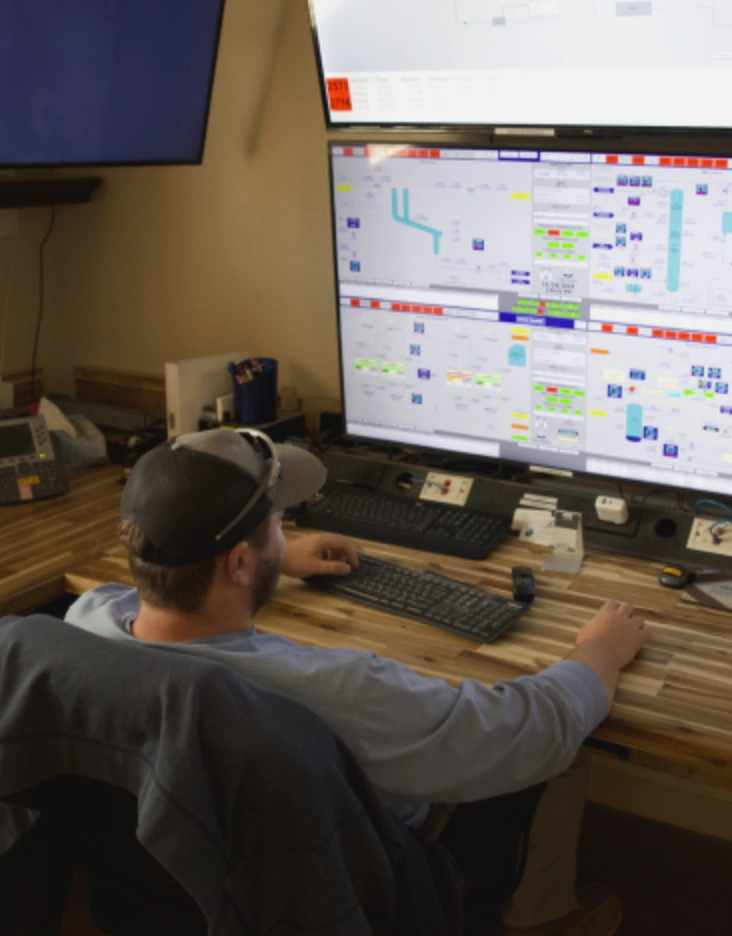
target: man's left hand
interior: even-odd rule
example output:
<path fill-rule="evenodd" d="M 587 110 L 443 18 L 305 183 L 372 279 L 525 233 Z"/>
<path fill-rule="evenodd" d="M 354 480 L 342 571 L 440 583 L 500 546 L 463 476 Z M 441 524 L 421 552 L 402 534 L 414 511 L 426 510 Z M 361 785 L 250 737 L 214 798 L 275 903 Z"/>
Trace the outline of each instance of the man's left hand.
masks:
<path fill-rule="evenodd" d="M 287 541 L 282 564 L 282 574 L 298 578 L 305 578 L 312 575 L 346 575 L 351 571 L 351 567 L 359 565 L 356 552 L 346 538 L 340 535 L 331 533 L 323 533 L 302 536 L 295 540 Z"/>

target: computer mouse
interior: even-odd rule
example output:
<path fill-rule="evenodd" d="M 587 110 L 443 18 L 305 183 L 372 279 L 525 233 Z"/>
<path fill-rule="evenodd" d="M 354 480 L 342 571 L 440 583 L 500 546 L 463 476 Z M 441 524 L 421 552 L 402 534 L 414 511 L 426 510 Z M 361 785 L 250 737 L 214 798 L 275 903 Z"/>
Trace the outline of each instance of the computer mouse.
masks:
<path fill-rule="evenodd" d="M 681 565 L 665 565 L 658 576 L 659 583 L 663 586 L 671 588 L 682 588 L 691 583 L 696 579 L 696 573 L 687 569 Z"/>

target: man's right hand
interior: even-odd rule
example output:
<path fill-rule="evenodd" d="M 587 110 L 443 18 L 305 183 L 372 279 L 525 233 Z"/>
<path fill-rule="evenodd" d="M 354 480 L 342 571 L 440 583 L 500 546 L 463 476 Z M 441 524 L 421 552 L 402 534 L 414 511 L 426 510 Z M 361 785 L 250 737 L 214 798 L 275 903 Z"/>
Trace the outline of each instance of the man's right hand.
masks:
<path fill-rule="evenodd" d="M 578 633 L 576 639 L 576 648 L 567 658 L 582 661 L 595 671 L 603 684 L 610 707 L 614 697 L 620 671 L 634 658 L 641 648 L 650 638 L 650 631 L 642 617 L 637 616 L 632 604 L 608 601 L 600 610 Z"/>

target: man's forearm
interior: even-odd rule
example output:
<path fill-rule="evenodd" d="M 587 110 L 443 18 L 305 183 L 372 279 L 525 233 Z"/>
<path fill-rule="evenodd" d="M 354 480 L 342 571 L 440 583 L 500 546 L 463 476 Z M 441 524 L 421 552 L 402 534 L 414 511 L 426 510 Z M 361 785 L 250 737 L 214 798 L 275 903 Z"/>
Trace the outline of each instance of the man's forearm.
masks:
<path fill-rule="evenodd" d="M 586 642 L 577 647 L 568 655 L 567 659 L 576 660 L 583 663 L 592 669 L 600 679 L 608 700 L 608 709 L 612 706 L 619 678 L 619 670 L 616 664 L 609 659 L 603 648 L 595 646 L 590 642 Z"/>

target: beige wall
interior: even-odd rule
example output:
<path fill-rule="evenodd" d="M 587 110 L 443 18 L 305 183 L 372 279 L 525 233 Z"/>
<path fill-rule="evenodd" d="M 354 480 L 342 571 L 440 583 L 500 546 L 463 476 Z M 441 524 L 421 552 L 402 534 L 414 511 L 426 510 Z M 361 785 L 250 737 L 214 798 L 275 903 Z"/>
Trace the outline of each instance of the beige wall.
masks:
<path fill-rule="evenodd" d="M 164 361 L 245 346 L 255 354 L 277 356 L 281 362 L 280 385 L 295 383 L 301 393 L 338 396 L 338 381 L 325 131 L 305 0 L 228 0 L 203 167 L 103 169 L 104 188 L 91 205 L 62 208 L 52 246 L 59 291 L 54 351 L 44 342 L 42 362 L 53 388 L 71 390 L 70 375 L 74 363 L 162 374 Z"/>
<path fill-rule="evenodd" d="M 51 208 L 18 209 L 0 210 L 0 376 L 30 369 L 34 339 L 40 308 L 39 250 L 51 224 Z M 53 252 L 54 238 L 58 238 L 58 217 L 55 229 L 44 252 L 45 281 L 43 320 L 39 343 L 39 361 L 43 356 L 44 350 L 53 346 L 59 320 L 58 309 L 59 291 Z M 5 177 L 13 177 L 13 173 L 4 173 Z"/>

